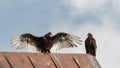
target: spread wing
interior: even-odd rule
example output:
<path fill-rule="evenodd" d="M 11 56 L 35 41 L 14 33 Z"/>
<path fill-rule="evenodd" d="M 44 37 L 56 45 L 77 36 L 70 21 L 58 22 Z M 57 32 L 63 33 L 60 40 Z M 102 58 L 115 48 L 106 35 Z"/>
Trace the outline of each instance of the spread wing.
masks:
<path fill-rule="evenodd" d="M 51 52 L 54 52 L 63 48 L 66 48 L 77 47 L 79 44 L 80 46 L 82 41 L 81 38 L 71 34 L 65 33 L 57 33 L 56 35 L 51 38 L 52 43 L 54 43 L 51 49 Z"/>
<path fill-rule="evenodd" d="M 37 49 L 35 39 L 34 40 L 35 36 L 34 36 L 31 34 L 22 34 L 21 36 L 15 37 L 14 40 L 13 38 L 11 42 L 12 46 L 16 48 L 17 49 L 24 49 L 24 48 L 31 52 L 36 52 L 40 50 L 41 49 Z M 38 37 L 36 37 L 36 38 L 37 38 Z"/>

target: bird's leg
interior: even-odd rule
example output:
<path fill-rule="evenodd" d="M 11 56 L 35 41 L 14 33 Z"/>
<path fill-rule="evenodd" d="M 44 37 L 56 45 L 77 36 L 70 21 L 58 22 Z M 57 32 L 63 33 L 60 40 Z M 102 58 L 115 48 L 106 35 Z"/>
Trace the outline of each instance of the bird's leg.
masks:
<path fill-rule="evenodd" d="M 41 52 L 45 55 L 48 55 L 50 52 L 50 50 L 45 49 Z"/>
<path fill-rule="evenodd" d="M 49 53 L 45 52 L 42 52 L 43 55 L 47 55 Z"/>
<path fill-rule="evenodd" d="M 49 54 L 50 52 L 50 50 L 46 50 L 48 51 Z"/>
<path fill-rule="evenodd" d="M 43 50 L 41 52 L 44 56 L 46 52 L 45 53 L 45 49 L 41 49 Z"/>

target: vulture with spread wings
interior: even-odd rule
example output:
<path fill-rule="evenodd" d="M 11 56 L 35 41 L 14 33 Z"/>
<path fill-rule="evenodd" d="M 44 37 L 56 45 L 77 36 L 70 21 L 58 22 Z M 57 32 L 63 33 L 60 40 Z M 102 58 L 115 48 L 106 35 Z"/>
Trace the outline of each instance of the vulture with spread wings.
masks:
<path fill-rule="evenodd" d="M 80 37 L 78 37 L 74 35 L 66 33 L 61 32 L 56 34 L 57 35 L 51 36 L 50 37 L 51 33 L 50 31 L 49 34 L 48 32 L 45 36 L 39 37 L 37 37 L 29 33 L 23 34 L 19 36 L 14 38 L 15 39 L 12 39 L 11 43 L 13 47 L 15 47 L 17 49 L 21 49 L 25 48 L 30 52 L 38 52 L 47 53 L 54 52 L 63 48 L 77 47 L 77 45 L 81 44 L 82 41 L 81 41 Z"/>

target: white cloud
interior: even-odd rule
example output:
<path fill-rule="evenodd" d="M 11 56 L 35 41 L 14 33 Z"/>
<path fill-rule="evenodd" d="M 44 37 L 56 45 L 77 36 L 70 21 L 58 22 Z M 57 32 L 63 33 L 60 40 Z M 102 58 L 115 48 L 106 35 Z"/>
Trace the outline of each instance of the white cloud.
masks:
<path fill-rule="evenodd" d="M 101 17 L 101 20 L 102 24 L 98 26 L 96 26 L 90 22 L 85 22 L 87 23 L 82 26 L 78 26 L 80 27 L 74 29 L 69 26 L 68 25 L 64 23 L 63 25 L 57 25 L 56 23 L 57 27 L 56 29 L 53 26 L 53 30 L 55 30 L 54 32 L 57 32 L 61 30 L 66 31 L 71 33 L 76 34 L 81 37 L 82 37 L 83 42 L 87 36 L 85 35 L 89 32 L 93 33 L 93 35 L 95 38 L 97 42 L 98 47 L 97 52 L 97 58 L 99 62 L 102 66 L 104 68 L 111 68 L 113 67 L 109 65 L 111 65 L 118 67 L 118 63 L 120 63 L 120 61 L 118 61 L 118 60 L 120 56 L 118 52 L 120 51 L 119 48 L 120 48 L 119 44 L 120 45 L 119 39 L 120 41 L 120 37 L 119 35 L 120 33 L 116 27 L 117 26 L 113 23 L 116 22 L 110 17 L 104 16 L 106 17 Z M 82 45 L 83 46 L 78 47 L 80 48 L 70 49 L 64 49 L 59 52 L 64 52 L 79 53 L 85 53 L 84 46 L 84 41 Z"/>
<path fill-rule="evenodd" d="M 120 39 L 120 32 L 117 26 L 118 26 L 119 19 L 120 15 L 119 9 L 120 5 L 118 0 L 94 0 L 90 1 L 86 0 L 66 0 L 66 3 L 65 4 L 69 5 L 71 7 L 77 9 L 74 11 L 78 12 L 78 15 L 71 15 L 75 17 L 73 18 L 77 18 L 80 13 L 80 15 L 83 14 L 87 14 L 85 13 L 90 12 L 96 15 L 99 19 L 101 24 L 96 26 L 93 22 L 84 22 L 84 24 L 79 26 L 77 24 L 77 28 L 76 25 L 74 29 L 71 28 L 71 27 L 64 23 L 64 25 L 59 25 L 59 29 L 54 28 L 53 27 L 53 32 L 54 30 L 55 29 L 57 31 L 62 28 L 62 26 L 64 26 L 63 29 L 64 29 L 68 32 L 70 32 L 74 34 L 76 34 L 81 37 L 82 37 L 83 41 L 84 41 L 87 36 L 85 35 L 89 32 L 93 33 L 93 35 L 95 38 L 97 42 L 98 47 L 97 52 L 97 58 L 100 63 L 101 64 L 103 68 L 118 68 L 119 66 L 120 60 L 119 62 L 120 58 L 119 60 L 120 54 L 119 56 L 120 49 L 120 45 L 119 47 L 120 43 L 119 41 Z M 83 52 L 86 50 L 83 50 L 79 52 Z M 83 44 L 82 46 L 84 46 L 84 42 Z M 83 48 L 85 47 L 81 47 Z"/>
<path fill-rule="evenodd" d="M 120 63 L 120 61 L 118 61 L 119 57 L 120 57 L 119 53 L 120 45 L 119 47 L 120 43 L 119 41 L 120 39 L 120 34 L 119 36 L 120 32 L 117 29 L 115 24 L 114 23 L 115 21 L 108 17 L 101 17 L 101 19 L 102 25 L 98 26 L 96 26 L 93 24 L 90 23 L 92 22 L 88 22 L 82 26 L 81 25 L 79 26 L 77 27 L 79 28 L 73 29 L 71 27 L 64 23 L 60 25 L 56 24 L 56 25 L 54 24 L 55 27 L 52 28 L 52 30 L 56 32 L 61 31 L 70 32 L 68 33 L 76 34 L 76 35 L 81 37 L 84 42 L 85 39 L 87 36 L 85 35 L 89 32 L 93 33 L 93 35 L 95 38 L 97 42 L 98 47 L 97 50 L 97 58 L 99 62 L 102 66 L 104 68 L 118 67 L 118 63 Z M 73 52 L 80 53 L 85 53 L 84 44 L 84 43 L 83 41 L 83 43 L 80 47 L 72 49 L 64 49 L 59 52 L 75 53 Z"/>
<path fill-rule="evenodd" d="M 120 51 L 120 45 L 119 47 L 120 43 L 119 41 L 120 39 L 120 32 L 118 28 L 119 24 L 118 23 L 120 20 L 119 21 L 120 13 L 119 11 L 120 3 L 118 0 L 94 0 L 90 1 L 86 0 L 70 0 L 69 3 L 70 3 L 69 5 L 76 9 L 76 12 L 81 15 L 82 14 L 87 14 L 85 13 L 90 12 L 94 14 L 100 19 L 101 25 L 97 26 L 93 25 L 95 24 L 91 22 L 83 22 L 86 23 L 81 26 L 79 26 L 77 25 L 78 28 L 74 29 L 74 32 L 70 27 L 66 25 L 67 30 L 69 28 L 71 33 L 75 33 L 76 35 L 76 33 L 80 36 L 81 36 L 83 40 L 85 40 L 87 32 L 89 32 L 93 33 L 94 36 L 97 42 L 98 47 L 97 52 L 97 58 L 99 62 L 103 68 L 114 68 L 112 67 L 116 68 L 120 67 L 118 63 L 120 63 L 119 59 L 120 55 L 119 53 Z M 77 15 L 73 17 L 78 17 Z M 83 51 L 85 50 L 81 51 L 79 52 L 85 52 Z M 65 24 L 64 25 L 65 27 Z M 83 45 L 84 47 L 84 44 Z"/>
<path fill-rule="evenodd" d="M 118 0 L 112 0 L 112 3 L 113 11 L 117 11 L 116 12 L 120 13 L 120 8 L 119 10 L 120 6 L 120 1 Z"/>
<path fill-rule="evenodd" d="M 102 7 L 108 3 L 108 0 L 66 0 L 67 5 L 71 5 L 72 7 L 78 9 L 80 13 L 85 13 L 91 11 L 99 10 L 104 9 Z M 68 3 L 69 3 L 70 4 L 68 4 Z"/>

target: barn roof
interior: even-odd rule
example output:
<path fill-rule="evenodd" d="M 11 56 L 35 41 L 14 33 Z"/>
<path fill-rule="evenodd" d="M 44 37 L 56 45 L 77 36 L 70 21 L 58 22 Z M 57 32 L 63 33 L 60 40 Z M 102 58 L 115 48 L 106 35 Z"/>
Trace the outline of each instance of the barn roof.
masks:
<path fill-rule="evenodd" d="M 0 52 L 0 68 L 101 68 L 98 62 L 95 57 L 92 56 L 87 54 L 77 54 L 57 53 L 45 54 L 45 55 L 41 53 L 26 53 L 22 52 L 24 53 L 18 52 Z"/>

